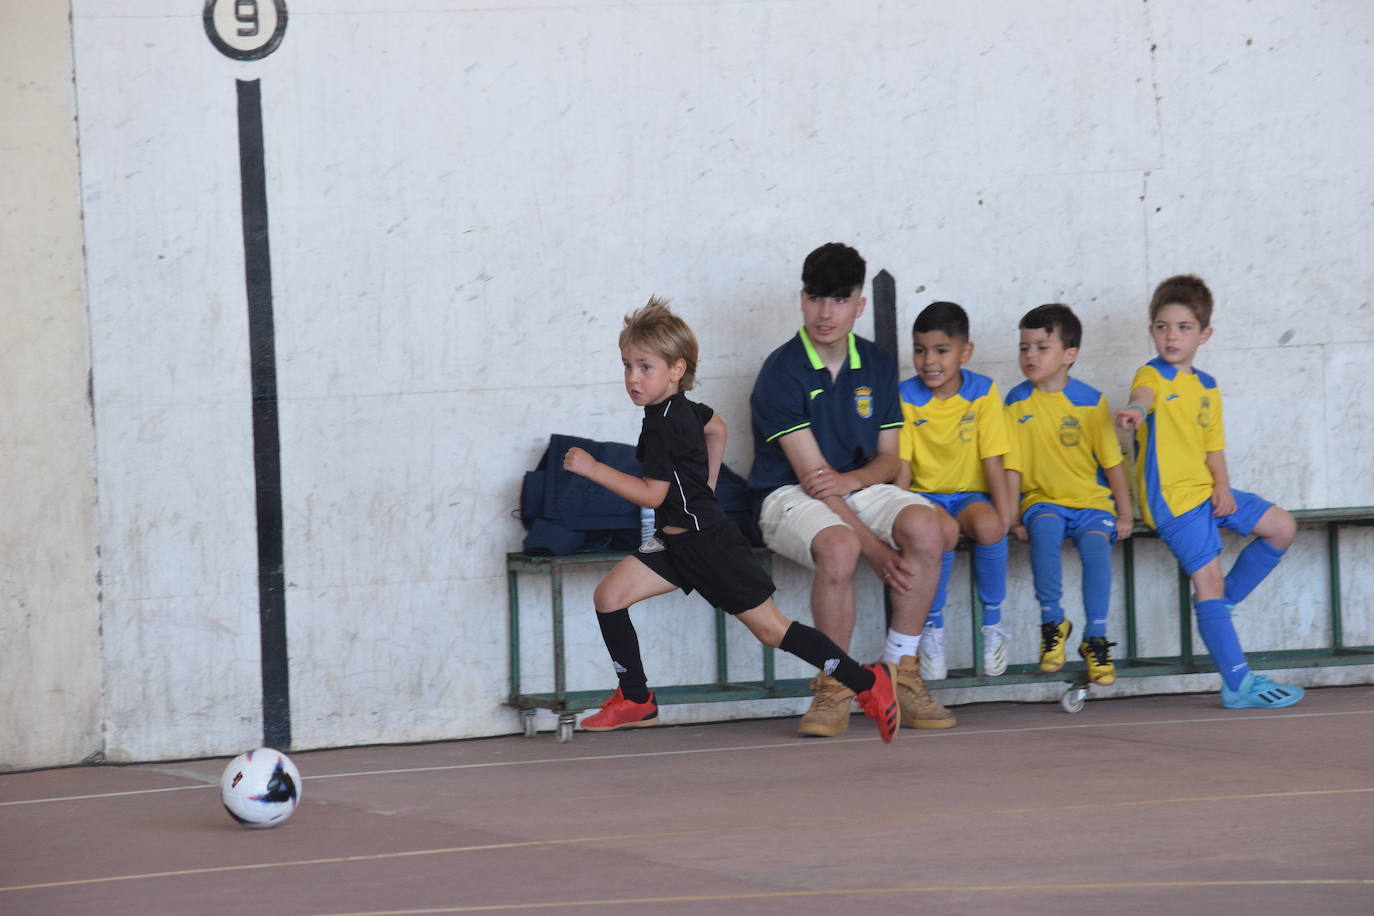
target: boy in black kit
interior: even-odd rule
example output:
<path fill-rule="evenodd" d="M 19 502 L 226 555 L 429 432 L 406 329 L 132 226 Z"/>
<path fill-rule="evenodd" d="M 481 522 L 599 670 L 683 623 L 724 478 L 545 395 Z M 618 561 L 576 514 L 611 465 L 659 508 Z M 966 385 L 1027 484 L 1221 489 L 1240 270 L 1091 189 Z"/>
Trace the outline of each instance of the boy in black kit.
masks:
<path fill-rule="evenodd" d="M 660 300 L 652 297 L 644 307 L 627 317 L 619 339 L 627 391 L 634 403 L 645 408 L 637 455 L 645 475 L 639 479 L 596 461 L 585 450 L 569 448 L 564 460 L 565 469 L 598 483 L 625 499 L 656 510 L 656 525 L 663 546 L 650 541 L 618 564 L 596 587 L 594 598 L 598 621 L 620 685 L 599 711 L 581 720 L 584 730 L 601 731 L 659 724 L 658 708 L 649 689 L 628 607 L 636 602 L 680 588 L 689 594 L 694 588 L 713 605 L 738 618 L 765 645 L 781 648 L 830 674 L 855 692 L 862 711 L 877 721 L 883 741 L 890 743 L 899 723 L 894 687 L 895 668 L 889 662 L 860 666 L 820 631 L 785 618 L 771 599 L 775 586 L 754 558 L 748 542 L 721 509 L 713 493 L 727 438 L 726 424 L 709 407 L 688 400 L 683 393 L 693 388 L 698 348 L 690 328 Z"/>

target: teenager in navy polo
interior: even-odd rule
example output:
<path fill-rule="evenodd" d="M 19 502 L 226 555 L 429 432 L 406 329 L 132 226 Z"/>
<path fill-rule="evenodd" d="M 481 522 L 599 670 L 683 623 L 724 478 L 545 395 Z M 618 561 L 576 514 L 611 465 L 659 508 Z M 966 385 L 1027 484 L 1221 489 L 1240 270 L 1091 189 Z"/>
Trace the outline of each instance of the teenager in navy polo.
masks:
<path fill-rule="evenodd" d="M 897 664 L 897 695 L 905 726 L 941 729 L 955 724 L 954 716 L 931 697 L 918 674 L 917 645 L 939 576 L 941 554 L 957 535 L 951 520 L 922 497 L 891 485 L 900 467 L 898 448 L 901 418 L 895 359 L 852 332 L 867 303 L 861 294 L 867 266 L 857 251 L 842 243 L 829 243 L 808 254 L 802 272 L 801 308 L 805 324 L 794 337 L 767 357 L 750 397 L 756 456 L 749 480 L 759 508 L 759 525 L 766 545 L 774 552 L 815 570 L 811 594 L 814 625 L 842 648 L 848 647 L 857 614 L 852 580 L 860 556 L 866 557 L 891 590 L 893 613 L 883 660 Z M 798 727 L 801 735 L 832 737 L 847 728 L 854 693 L 823 672 L 812 683 L 813 703 Z"/>
<path fill-rule="evenodd" d="M 879 431 L 886 429 L 900 430 L 903 424 L 896 384 L 896 360 L 867 340 L 848 333 L 847 358 L 834 378 L 802 327 L 795 336 L 769 356 L 759 374 L 751 401 L 756 458 L 748 480 L 752 489 L 770 492 L 780 486 L 800 483 L 779 442 L 784 435 L 809 427 L 828 465 L 841 473 L 861 468 L 878 455 Z"/>

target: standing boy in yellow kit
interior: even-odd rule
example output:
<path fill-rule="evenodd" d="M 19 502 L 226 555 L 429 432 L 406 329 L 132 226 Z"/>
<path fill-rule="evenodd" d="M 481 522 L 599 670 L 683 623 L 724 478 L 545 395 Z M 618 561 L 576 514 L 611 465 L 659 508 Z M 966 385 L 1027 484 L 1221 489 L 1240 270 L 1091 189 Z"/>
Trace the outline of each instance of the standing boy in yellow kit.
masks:
<path fill-rule="evenodd" d="M 1106 630 L 1111 588 L 1111 544 L 1130 536 L 1134 522 L 1121 448 L 1116 438 L 1107 399 L 1094 388 L 1069 376 L 1081 346 L 1081 322 L 1067 305 L 1050 303 L 1030 310 L 1020 321 L 1019 363 L 1026 380 L 1007 392 L 1007 418 L 1014 442 L 1007 470 L 1009 488 L 1020 496 L 1020 518 L 1011 529 L 1019 540 L 1029 540 L 1035 593 L 1041 609 L 1040 671 L 1054 673 L 1065 665 L 1065 643 L 1073 628 L 1062 610 L 1061 548 L 1066 536 L 1074 541 L 1082 562 L 1082 592 L 1085 616 L 1084 638 L 1079 647 L 1092 683 L 1110 686 L 1117 678 Z"/>
<path fill-rule="evenodd" d="M 1300 686 L 1279 684 L 1250 670 L 1231 619 L 1232 610 L 1271 572 L 1296 537 L 1296 523 L 1289 513 L 1254 494 L 1231 489 L 1225 454 L 1221 395 L 1213 377 L 1192 367 L 1197 350 L 1211 337 L 1212 294 L 1203 281 L 1193 275 L 1169 277 L 1156 288 L 1150 304 L 1150 331 L 1158 356 L 1136 371 L 1128 406 L 1115 414 L 1118 427 L 1136 432 L 1138 492 L 1144 520 L 1156 529 L 1192 581 L 1198 629 L 1222 675 L 1222 702 L 1228 708 L 1281 708 L 1297 703 L 1305 693 Z M 1223 579 L 1219 527 L 1226 527 L 1244 536 L 1256 534 Z"/>
<path fill-rule="evenodd" d="M 945 509 L 957 522 L 960 532 L 973 542 L 973 564 L 982 608 L 983 670 L 990 677 L 1006 672 L 1006 633 L 1000 626 L 1007 567 L 1007 533 L 1015 511 L 1015 497 L 1007 484 L 1003 460 L 1011 446 L 1001 396 L 994 380 L 963 368 L 973 354 L 968 317 L 962 306 L 951 302 L 934 302 L 919 314 L 912 328 L 915 375 L 899 385 L 903 423 L 898 447 L 902 463 L 896 485 L 912 490 Z M 919 664 L 922 678 L 935 681 L 947 677 L 942 615 L 954 552 L 943 553 L 940 579 L 919 643 Z"/>

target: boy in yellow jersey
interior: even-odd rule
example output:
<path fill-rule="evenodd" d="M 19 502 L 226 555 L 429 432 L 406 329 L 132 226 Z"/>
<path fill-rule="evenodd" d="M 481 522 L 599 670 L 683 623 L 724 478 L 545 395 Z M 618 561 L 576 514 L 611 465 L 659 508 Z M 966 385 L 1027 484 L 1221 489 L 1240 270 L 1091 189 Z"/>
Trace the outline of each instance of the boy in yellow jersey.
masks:
<path fill-rule="evenodd" d="M 1082 592 L 1085 615 L 1084 638 L 1079 647 L 1092 683 L 1110 686 L 1117 679 L 1106 632 L 1111 586 L 1111 545 L 1131 535 L 1133 518 L 1122 454 L 1107 399 L 1094 388 L 1069 376 L 1081 345 L 1081 322 L 1066 304 L 1046 304 L 1030 310 L 1020 321 L 1019 362 L 1026 380 L 1013 387 L 1006 397 L 1007 419 L 1014 446 L 1006 465 L 1009 489 L 1020 494 L 1020 520 L 1011 528 L 1018 540 L 1029 540 L 1035 593 L 1041 609 L 1040 671 L 1057 672 L 1065 665 L 1065 645 L 1072 628 L 1061 606 L 1061 547 L 1066 537 L 1072 539 L 1082 560 Z"/>
<path fill-rule="evenodd" d="M 1128 407 L 1115 413 L 1117 426 L 1137 433 L 1137 483 L 1143 516 L 1168 546 L 1193 584 L 1197 627 L 1222 676 L 1222 703 L 1228 708 L 1280 708 L 1296 704 L 1305 693 L 1300 686 L 1277 684 L 1250 671 L 1231 619 L 1232 609 L 1272 571 L 1296 536 L 1296 523 L 1288 512 L 1251 493 L 1232 489 L 1225 457 L 1221 395 L 1213 377 L 1192 367 L 1196 352 L 1211 336 L 1212 296 L 1202 279 L 1184 274 L 1164 281 L 1156 288 L 1150 304 L 1150 330 L 1158 355 L 1135 373 Z M 1239 555 L 1230 571 L 1222 576 L 1220 526 L 1254 538 Z"/>
<path fill-rule="evenodd" d="M 1000 626 L 1007 562 L 1007 533 L 1015 511 L 1015 497 L 1008 486 L 1002 459 L 1012 448 L 998 385 L 987 377 L 962 368 L 973 352 L 967 315 L 961 305 L 937 301 L 922 311 L 913 325 L 914 375 L 899 387 L 903 420 L 898 450 L 902 463 L 897 482 L 942 507 L 955 519 L 961 532 L 973 541 L 973 561 L 983 613 L 983 672 L 992 677 L 1006 670 L 1006 634 Z M 944 552 L 939 584 L 919 641 L 919 666 L 924 679 L 945 679 L 948 670 L 944 650 L 943 610 L 954 553 Z"/>

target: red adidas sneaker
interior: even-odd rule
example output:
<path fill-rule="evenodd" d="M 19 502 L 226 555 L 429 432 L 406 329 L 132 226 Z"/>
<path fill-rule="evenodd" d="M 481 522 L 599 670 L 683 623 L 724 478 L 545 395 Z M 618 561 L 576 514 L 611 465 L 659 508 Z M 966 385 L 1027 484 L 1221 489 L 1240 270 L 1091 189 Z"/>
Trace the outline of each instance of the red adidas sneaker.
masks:
<path fill-rule="evenodd" d="M 886 742 L 891 742 L 898 728 L 900 720 L 900 710 L 895 694 L 895 665 L 885 662 L 879 662 L 864 667 L 875 675 L 874 685 L 868 690 L 857 695 L 856 699 L 863 712 L 877 722 L 882 740 Z"/>
<path fill-rule="evenodd" d="M 582 719 L 580 723 L 581 728 L 588 731 L 605 731 L 625 728 L 655 726 L 661 724 L 658 714 L 658 708 L 654 700 L 654 694 L 650 692 L 648 700 L 641 704 L 626 699 L 618 686 L 611 697 L 602 704 L 599 711 Z"/>

